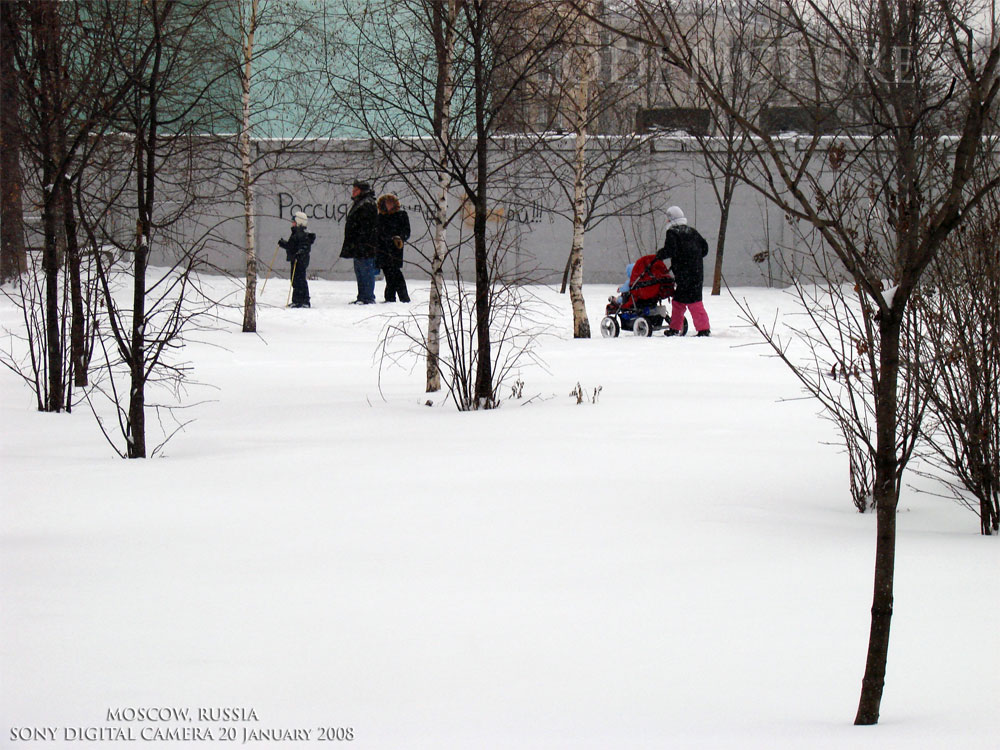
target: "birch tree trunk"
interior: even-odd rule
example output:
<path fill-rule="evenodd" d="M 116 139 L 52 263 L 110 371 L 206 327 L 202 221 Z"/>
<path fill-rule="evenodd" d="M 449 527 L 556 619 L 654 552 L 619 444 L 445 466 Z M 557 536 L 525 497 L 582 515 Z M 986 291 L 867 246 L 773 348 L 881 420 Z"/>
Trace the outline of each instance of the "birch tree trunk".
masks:
<path fill-rule="evenodd" d="M 587 1 L 584 13 L 576 23 L 582 25 L 577 43 L 574 47 L 575 68 L 579 71 L 579 84 L 575 87 L 572 113 L 575 121 L 574 128 L 576 134 L 574 168 L 573 231 L 569 268 L 569 289 L 573 313 L 574 338 L 590 338 L 591 330 L 582 289 L 587 191 L 586 164 L 586 150 L 588 138 L 588 122 L 590 107 L 590 92 L 594 76 L 594 50 L 596 46 L 596 29 L 592 17 L 592 3 Z"/>
<path fill-rule="evenodd" d="M 246 21 L 243 31 L 243 66 L 240 73 L 242 101 L 242 114 L 239 138 L 239 148 L 241 159 L 241 186 L 244 204 L 245 236 L 244 244 L 246 269 L 243 332 L 256 332 L 256 299 L 257 259 L 255 239 L 255 215 L 253 173 L 252 175 L 250 103 L 252 65 L 255 34 L 259 18 L 259 0 L 252 0 L 250 8 L 250 17 Z M 243 7 L 241 4 L 241 24 L 243 21 Z"/>
<path fill-rule="evenodd" d="M 457 16 L 457 0 L 448 0 L 443 4 L 432 0 L 432 8 L 437 59 L 437 82 L 434 129 L 438 142 L 438 195 L 433 244 L 426 355 L 426 392 L 437 392 L 441 389 L 440 356 L 440 336 L 443 314 L 442 298 L 443 290 L 443 266 L 447 250 L 448 195 L 450 187 L 450 174 L 447 168 L 447 161 L 450 147 L 451 101 L 453 92 L 452 65 L 454 50 L 455 23 Z"/>
<path fill-rule="evenodd" d="M 441 171 L 439 175 L 438 198 L 433 243 L 433 255 L 431 263 L 431 282 L 428 312 L 428 324 L 426 354 L 426 392 L 438 392 L 441 388 L 440 357 L 440 336 L 443 314 L 442 296 L 443 292 L 443 266 L 447 251 L 448 192 L 450 185 L 450 179 L 447 172 Z"/>

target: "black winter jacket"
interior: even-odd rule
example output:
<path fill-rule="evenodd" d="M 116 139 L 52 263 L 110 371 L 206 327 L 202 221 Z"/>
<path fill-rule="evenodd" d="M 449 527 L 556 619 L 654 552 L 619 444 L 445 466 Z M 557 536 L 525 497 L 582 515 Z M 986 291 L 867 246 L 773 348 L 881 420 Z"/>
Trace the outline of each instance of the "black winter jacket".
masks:
<path fill-rule="evenodd" d="M 679 225 L 667 230 L 663 248 L 658 251 L 656 257 L 661 260 L 669 260 L 676 285 L 674 298 L 678 303 L 689 304 L 702 301 L 703 275 L 703 258 L 708 254 L 708 244 L 696 229 L 687 225 Z"/>
<path fill-rule="evenodd" d="M 345 222 L 343 249 L 339 257 L 346 258 L 374 258 L 376 251 L 376 241 L 375 236 L 377 213 L 377 208 L 374 193 L 369 191 L 357 196 L 347 214 Z"/>
<path fill-rule="evenodd" d="M 299 261 L 300 262 L 307 262 L 311 247 L 316 238 L 316 234 L 306 231 L 305 227 L 296 225 L 292 228 L 290 236 L 288 240 L 278 240 L 279 246 L 286 250 L 286 260 L 289 262 Z"/>
<path fill-rule="evenodd" d="M 393 237 L 399 237 L 404 242 L 410 237 L 411 231 L 407 212 L 401 208 L 392 213 L 378 214 L 376 228 L 377 255 L 376 262 L 380 268 L 398 268 L 402 267 L 403 248 L 395 246 Z"/>

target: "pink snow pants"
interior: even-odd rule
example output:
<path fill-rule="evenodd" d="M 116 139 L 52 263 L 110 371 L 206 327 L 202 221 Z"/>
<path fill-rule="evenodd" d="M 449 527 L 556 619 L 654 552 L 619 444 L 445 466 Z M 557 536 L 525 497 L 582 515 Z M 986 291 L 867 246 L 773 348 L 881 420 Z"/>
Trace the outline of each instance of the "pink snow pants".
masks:
<path fill-rule="evenodd" d="M 683 303 L 673 300 L 670 322 L 670 328 L 679 332 L 683 330 L 684 323 L 683 322 L 685 310 L 689 310 L 694 324 L 695 329 L 699 332 L 710 329 L 710 322 L 702 301 L 688 304 Z"/>

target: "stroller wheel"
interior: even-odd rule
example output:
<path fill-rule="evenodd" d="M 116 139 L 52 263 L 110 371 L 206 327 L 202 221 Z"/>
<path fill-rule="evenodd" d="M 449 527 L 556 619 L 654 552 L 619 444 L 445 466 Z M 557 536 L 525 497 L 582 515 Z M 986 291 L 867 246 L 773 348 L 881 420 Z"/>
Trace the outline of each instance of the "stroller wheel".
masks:
<path fill-rule="evenodd" d="M 620 332 L 620 326 L 616 318 L 612 316 L 605 316 L 600 323 L 601 336 L 606 338 L 611 337 L 618 337 Z"/>
<path fill-rule="evenodd" d="M 644 317 L 637 317 L 633 324 L 633 332 L 636 336 L 645 337 L 650 337 L 652 334 L 652 326 L 649 321 L 649 320 Z"/>

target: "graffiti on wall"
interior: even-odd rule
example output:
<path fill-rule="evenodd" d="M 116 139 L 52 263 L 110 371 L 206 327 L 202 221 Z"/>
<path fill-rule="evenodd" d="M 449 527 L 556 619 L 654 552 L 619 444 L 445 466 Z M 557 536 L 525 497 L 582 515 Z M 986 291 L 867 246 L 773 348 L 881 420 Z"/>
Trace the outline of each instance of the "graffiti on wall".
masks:
<path fill-rule="evenodd" d="M 549 213 L 538 200 L 527 204 L 499 204 L 488 211 L 487 223 L 498 225 L 512 223 L 527 225 L 541 223 L 545 214 Z M 465 196 L 462 201 L 463 223 L 470 228 L 474 225 L 475 215 L 475 205 Z M 554 220 L 550 215 L 549 224 Z"/>
<path fill-rule="evenodd" d="M 340 203 L 326 202 L 298 202 L 291 193 L 279 192 L 277 196 L 278 210 L 278 218 L 291 220 L 294 213 L 301 211 L 311 220 L 333 220 L 339 223 L 344 220 L 351 204 L 349 200 Z"/>
<path fill-rule="evenodd" d="M 293 194 L 286 192 L 277 193 L 278 218 L 290 220 L 293 214 L 300 211 L 306 214 L 309 220 L 328 220 L 340 223 L 344 221 L 351 206 L 351 201 L 335 202 L 321 202 L 312 200 L 310 196 L 306 201 L 299 201 Z M 554 218 L 549 211 L 538 200 L 527 203 L 501 203 L 490 210 L 487 222 L 495 225 L 508 224 L 530 225 L 542 223 L 547 214 L 549 219 L 548 223 L 553 223 Z M 402 206 L 409 214 L 421 216 L 429 226 L 433 221 L 434 213 L 433 208 L 417 204 Z M 474 222 L 474 204 L 465 197 L 461 203 L 463 222 L 466 226 L 472 227 Z"/>

